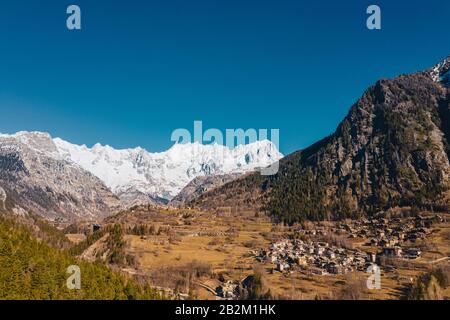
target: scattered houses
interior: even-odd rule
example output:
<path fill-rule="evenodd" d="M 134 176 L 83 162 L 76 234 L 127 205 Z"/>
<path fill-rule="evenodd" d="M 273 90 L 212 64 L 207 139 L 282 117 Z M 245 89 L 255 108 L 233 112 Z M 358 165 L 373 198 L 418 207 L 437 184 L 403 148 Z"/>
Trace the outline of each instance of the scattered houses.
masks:
<path fill-rule="evenodd" d="M 433 224 L 443 222 L 443 218 L 439 215 L 426 216 L 426 217 L 420 215 L 416 217 L 400 218 L 387 219 L 383 218 L 361 219 L 349 223 L 339 223 L 334 231 L 339 231 L 348 234 L 349 238 L 365 238 L 369 239 L 367 244 L 374 247 L 380 247 L 382 255 L 393 257 L 403 257 L 409 259 L 416 259 L 421 256 L 421 251 L 414 249 L 407 249 L 406 247 L 419 240 L 423 240 L 428 235 Z"/>
<path fill-rule="evenodd" d="M 397 245 L 401 245 L 404 241 L 409 241 L 413 242 L 419 239 L 424 239 L 429 232 L 429 228 L 435 223 L 442 222 L 443 218 L 438 215 L 426 217 L 421 216 L 405 218 L 395 218 L 393 219 L 377 218 L 356 220 L 348 223 L 338 223 L 336 229 L 333 231 L 340 231 L 344 233 L 347 233 L 350 238 L 369 238 L 369 245 L 384 247 L 392 247 Z"/>

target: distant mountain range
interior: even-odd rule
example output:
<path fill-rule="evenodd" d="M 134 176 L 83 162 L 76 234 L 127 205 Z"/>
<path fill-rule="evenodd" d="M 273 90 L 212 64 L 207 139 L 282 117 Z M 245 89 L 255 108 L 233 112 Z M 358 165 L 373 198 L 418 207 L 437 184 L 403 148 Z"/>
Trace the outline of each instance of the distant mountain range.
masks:
<path fill-rule="evenodd" d="M 233 149 L 218 145 L 184 144 L 176 144 L 166 152 L 150 153 L 141 148 L 117 150 L 109 146 L 95 145 L 91 148 L 75 145 L 58 138 L 53 139 L 49 134 L 40 132 L 19 132 L 11 135 L 0 135 L 0 202 L 0 209 L 16 210 L 20 208 L 33 211 L 51 219 L 70 220 L 82 218 L 96 219 L 106 216 L 122 208 L 138 204 L 156 203 L 160 204 L 167 203 L 195 178 L 231 174 L 235 176 L 269 165 L 282 157 L 274 144 L 267 140 L 239 146 Z"/>
<path fill-rule="evenodd" d="M 138 194 L 156 201 L 167 202 L 177 195 L 190 181 L 197 177 L 236 173 L 241 174 L 262 167 L 268 166 L 282 157 L 274 144 L 267 140 L 259 141 L 246 145 L 241 145 L 233 149 L 220 145 L 203 145 L 197 142 L 186 144 L 176 144 L 167 151 L 159 153 L 151 153 L 141 148 L 117 150 L 109 146 L 95 145 L 91 148 L 75 145 L 57 138 L 53 140 L 60 155 L 66 160 L 77 164 L 99 178 L 117 195 Z"/>
<path fill-rule="evenodd" d="M 209 209 L 216 207 L 234 207 L 264 210 L 277 220 L 291 223 L 307 219 L 317 220 L 357 217 L 399 206 L 421 207 L 426 209 L 450 211 L 450 62 L 450 56 L 431 69 L 387 80 L 381 80 L 367 90 L 355 104 L 333 134 L 305 149 L 286 156 L 280 162 L 280 168 L 277 175 L 269 177 L 251 174 L 204 193 L 191 201 L 189 205 Z"/>
<path fill-rule="evenodd" d="M 333 134 L 305 149 L 283 157 L 270 141 L 262 141 L 232 149 L 218 145 L 176 144 L 166 152 L 151 153 L 141 148 L 119 150 L 98 144 L 90 148 L 73 144 L 40 132 L 21 132 L 11 135 L 0 135 L 0 210 L 22 214 L 29 209 L 51 220 L 70 221 L 80 219 L 99 219 L 130 206 L 149 203 L 158 204 L 186 205 L 207 209 L 227 207 L 265 211 L 279 221 L 291 223 L 307 219 L 318 220 L 327 219 L 354 218 L 400 206 L 450 211 L 450 57 L 430 69 L 412 74 L 381 80 L 367 90 L 355 104 Z M 256 169 L 268 166 L 280 159 L 279 172 L 273 176 L 261 176 Z"/>

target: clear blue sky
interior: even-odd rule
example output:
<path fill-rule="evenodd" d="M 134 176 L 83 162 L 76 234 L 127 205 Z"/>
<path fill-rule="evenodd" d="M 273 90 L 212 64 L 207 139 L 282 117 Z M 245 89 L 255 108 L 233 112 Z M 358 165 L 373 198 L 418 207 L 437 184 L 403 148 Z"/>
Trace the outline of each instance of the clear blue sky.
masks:
<path fill-rule="evenodd" d="M 194 120 L 202 120 L 205 128 L 279 128 L 281 152 L 286 153 L 303 148 L 334 131 L 337 125 L 366 88 L 378 79 L 424 69 L 450 54 L 449 24 L 450 1 L 446 0 L 370 0 L 296 1 L 276 0 L 107 0 L 35 1 L 16 0 L 0 3 L 0 132 L 11 133 L 21 130 L 45 131 L 75 143 L 91 145 L 97 142 L 119 148 L 141 146 L 151 151 L 161 151 L 171 146 L 170 135 L 175 128 L 192 128 Z M 382 8 L 382 31 L 369 31 L 366 27 L 366 7 L 375 3 Z M 66 27 L 66 7 L 71 4 L 80 5 L 82 12 L 82 31 L 69 31 Z"/>

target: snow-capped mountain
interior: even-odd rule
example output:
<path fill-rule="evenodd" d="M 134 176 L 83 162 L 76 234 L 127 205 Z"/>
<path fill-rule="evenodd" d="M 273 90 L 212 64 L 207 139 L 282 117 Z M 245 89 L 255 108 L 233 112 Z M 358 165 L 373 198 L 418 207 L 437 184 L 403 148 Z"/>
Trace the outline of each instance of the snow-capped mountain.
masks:
<path fill-rule="evenodd" d="M 447 86 L 450 85 L 450 56 L 448 56 L 448 57 L 430 69 L 428 72 L 433 80 L 433 81 L 438 82 L 440 82 Z"/>
<path fill-rule="evenodd" d="M 90 148 L 84 145 L 75 145 L 58 138 L 52 139 L 58 151 L 59 156 L 68 161 L 74 162 L 100 179 L 117 195 L 128 200 L 138 199 L 144 201 L 148 198 L 155 200 L 168 201 L 174 197 L 191 181 L 196 177 L 234 173 L 243 173 L 267 166 L 280 159 L 282 155 L 273 143 L 267 140 L 261 141 L 246 145 L 241 145 L 233 149 L 219 145 L 203 145 L 198 143 L 182 144 L 175 144 L 168 151 L 157 153 L 151 153 L 139 147 L 131 149 L 117 150 L 109 146 L 104 146 L 97 144 Z"/>
<path fill-rule="evenodd" d="M 6 209 L 14 211 L 15 206 L 36 212 L 50 219 L 59 219 L 65 221 L 82 218 L 95 218 L 109 215 L 127 206 L 146 203 L 166 203 L 175 196 L 190 182 L 197 177 L 206 177 L 216 175 L 244 173 L 267 166 L 283 157 L 270 141 L 262 141 L 240 146 L 233 149 L 217 145 L 202 145 L 198 143 L 186 144 L 176 144 L 166 151 L 159 153 L 151 153 L 141 148 L 117 150 L 109 146 L 95 145 L 91 148 L 72 144 L 59 138 L 52 138 L 48 133 L 36 132 L 20 132 L 10 135 L 0 133 L 0 211 Z"/>
<path fill-rule="evenodd" d="M 37 132 L 20 132 L 13 135 L 6 135 L 0 134 L 0 212 L 5 211 L 10 213 L 25 214 L 29 211 L 42 215 L 47 219 L 68 222 L 80 219 L 97 219 L 111 214 L 122 208 L 122 203 L 101 180 L 75 163 L 64 160 L 49 134 Z"/>

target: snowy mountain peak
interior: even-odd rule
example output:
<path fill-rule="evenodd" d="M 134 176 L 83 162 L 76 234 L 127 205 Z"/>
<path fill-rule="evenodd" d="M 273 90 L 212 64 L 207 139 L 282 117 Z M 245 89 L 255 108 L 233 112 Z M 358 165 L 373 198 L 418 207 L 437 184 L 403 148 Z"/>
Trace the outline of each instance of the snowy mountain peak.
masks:
<path fill-rule="evenodd" d="M 0 137 L 2 141 L 2 146 L 6 146 L 8 145 L 16 147 L 25 146 L 40 154 L 44 154 L 48 156 L 52 157 L 56 159 L 60 159 L 59 153 L 49 133 L 36 131 L 30 132 L 25 131 L 21 131 L 14 134 L 0 134 Z"/>
<path fill-rule="evenodd" d="M 142 148 L 124 149 L 118 150 L 106 145 L 96 144 L 91 148 L 70 143 L 56 137 L 53 141 L 60 156 L 66 160 L 77 164 L 99 178 L 118 196 L 125 196 L 131 193 L 154 199 L 163 199 L 170 200 L 175 196 L 193 179 L 200 176 L 235 173 L 243 173 L 267 166 L 283 157 L 274 144 L 267 140 L 239 146 L 233 149 L 218 144 L 204 145 L 197 142 L 185 144 L 175 144 L 165 152 L 151 153 Z"/>
<path fill-rule="evenodd" d="M 10 135 L 0 134 L 0 148 L 12 147 L 32 150 L 36 153 L 60 161 L 64 161 L 88 172 L 100 179 L 113 193 L 122 198 L 133 201 L 137 198 L 144 201 L 168 201 L 174 197 L 190 182 L 197 177 L 206 176 L 244 173 L 268 166 L 282 157 L 274 144 L 268 140 L 260 141 L 246 145 L 241 145 L 233 149 L 218 144 L 204 145 L 197 142 L 185 144 L 175 144 L 167 151 L 156 153 L 151 153 L 140 147 L 125 149 L 115 149 L 110 146 L 97 143 L 90 148 L 85 145 L 77 145 L 58 138 L 53 139 L 48 133 L 23 131 Z"/>
<path fill-rule="evenodd" d="M 448 56 L 448 57 L 433 67 L 428 71 L 433 81 L 442 83 L 445 85 L 450 85 L 450 56 Z"/>

